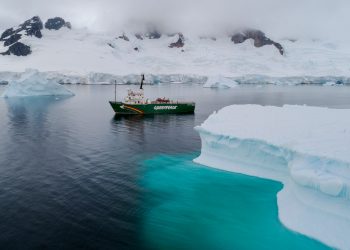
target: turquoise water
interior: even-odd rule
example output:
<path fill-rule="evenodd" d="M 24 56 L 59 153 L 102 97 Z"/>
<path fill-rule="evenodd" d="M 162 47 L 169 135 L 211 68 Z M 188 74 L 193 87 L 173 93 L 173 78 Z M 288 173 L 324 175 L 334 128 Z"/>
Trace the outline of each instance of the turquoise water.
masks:
<path fill-rule="evenodd" d="M 265 105 L 302 104 L 340 108 L 350 108 L 350 87 L 293 86 L 241 86 L 231 89 L 208 89 L 196 84 L 172 84 L 164 85 L 146 86 L 145 93 L 148 98 L 167 97 L 177 100 L 192 100 L 196 102 L 196 111 L 194 115 L 137 116 L 117 117 L 107 101 L 114 98 L 114 86 L 100 85 L 66 85 L 76 96 L 68 98 L 44 97 L 0 99 L 0 249 L 52 250 L 71 249 L 105 250 L 184 249 L 313 249 L 324 248 L 321 244 L 287 230 L 277 221 L 276 194 L 282 186 L 278 183 L 219 171 L 196 165 L 191 162 L 195 155 L 180 155 L 200 151 L 200 137 L 193 127 L 199 125 L 214 111 L 231 104 L 258 104 Z M 129 86 L 118 86 L 117 99 L 123 99 Z M 0 95 L 5 87 L 0 86 Z M 159 155 L 150 160 L 143 162 L 155 155 Z"/>
<path fill-rule="evenodd" d="M 191 162 L 197 155 L 159 155 L 143 162 L 140 184 L 144 193 L 141 206 L 145 209 L 141 217 L 142 225 L 140 229 L 143 245 L 151 249 L 284 249 L 328 249 L 327 247 L 316 241 L 287 229 L 278 221 L 278 213 L 276 195 L 282 188 L 282 184 L 277 182 L 218 170 L 202 166 Z"/>

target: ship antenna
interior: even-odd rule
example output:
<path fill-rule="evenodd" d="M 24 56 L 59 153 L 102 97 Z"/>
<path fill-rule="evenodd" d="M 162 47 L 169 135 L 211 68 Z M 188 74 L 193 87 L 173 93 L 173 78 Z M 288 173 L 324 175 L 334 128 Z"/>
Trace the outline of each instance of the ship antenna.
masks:
<path fill-rule="evenodd" d="M 141 77 L 140 89 L 142 90 L 143 88 L 143 83 L 145 79 L 144 74 L 142 74 Z"/>

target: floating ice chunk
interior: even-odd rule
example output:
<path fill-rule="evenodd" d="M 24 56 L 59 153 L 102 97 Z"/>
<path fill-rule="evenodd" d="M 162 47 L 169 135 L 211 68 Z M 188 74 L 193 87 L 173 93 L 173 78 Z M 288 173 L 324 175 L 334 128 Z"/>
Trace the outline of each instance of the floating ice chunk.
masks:
<path fill-rule="evenodd" d="M 332 81 L 327 81 L 327 82 L 322 85 L 325 86 L 332 86 L 336 85 L 336 82 Z"/>
<path fill-rule="evenodd" d="M 203 87 L 208 88 L 232 88 L 237 86 L 238 84 L 236 81 L 230 78 L 221 76 L 210 76 L 212 77 L 208 77 L 208 79 L 206 82 Z"/>
<path fill-rule="evenodd" d="M 73 93 L 58 83 L 54 80 L 48 79 L 41 74 L 36 70 L 31 69 L 27 69 L 18 79 L 10 82 L 6 88 L 4 93 L 3 93 L 2 97 L 15 97 L 38 96 L 61 96 L 74 95 Z"/>
<path fill-rule="evenodd" d="M 349 152 L 350 142 L 350 110 L 346 109 L 334 109 L 315 107 L 284 105 L 284 107 L 266 107 L 258 105 L 234 105 L 224 108 L 215 114 L 211 115 L 200 127 L 215 134 L 232 136 L 244 139 L 250 138 L 264 141 L 276 146 L 291 149 L 306 154 L 320 156 L 343 161 L 350 162 L 350 156 Z"/>
<path fill-rule="evenodd" d="M 201 154 L 195 161 L 201 164 L 221 169 L 280 181 L 284 183 L 284 188 L 278 195 L 279 217 L 287 227 L 317 239 L 331 246 L 342 249 L 350 249 L 350 239 L 348 235 L 350 229 L 350 109 L 335 109 L 301 106 L 265 107 L 257 105 L 234 105 L 225 108 L 213 114 L 200 126 L 195 128 L 200 134 L 202 142 Z"/>

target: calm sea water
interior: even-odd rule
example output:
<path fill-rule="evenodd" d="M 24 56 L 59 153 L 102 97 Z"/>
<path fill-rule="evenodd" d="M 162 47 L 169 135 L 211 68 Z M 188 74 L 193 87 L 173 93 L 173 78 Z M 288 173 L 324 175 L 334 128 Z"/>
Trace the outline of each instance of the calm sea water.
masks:
<path fill-rule="evenodd" d="M 324 249 L 323 244 L 285 229 L 277 219 L 276 193 L 283 187 L 279 183 L 220 171 L 193 164 L 191 160 L 200 152 L 200 139 L 193 127 L 200 124 L 212 112 L 226 105 L 254 103 L 268 105 L 303 104 L 341 108 L 350 108 L 350 87 L 322 87 L 318 86 L 282 87 L 273 86 L 261 87 L 241 87 L 229 90 L 205 89 L 198 85 L 163 85 L 159 86 L 146 86 L 146 95 L 151 98 L 167 96 L 181 100 L 193 100 L 197 102 L 196 115 L 179 115 L 115 117 L 107 101 L 114 98 L 114 86 L 67 86 L 77 95 L 69 98 L 57 98 L 53 97 L 0 99 L 0 249 Z M 118 99 L 125 95 L 127 86 L 118 86 Z"/>

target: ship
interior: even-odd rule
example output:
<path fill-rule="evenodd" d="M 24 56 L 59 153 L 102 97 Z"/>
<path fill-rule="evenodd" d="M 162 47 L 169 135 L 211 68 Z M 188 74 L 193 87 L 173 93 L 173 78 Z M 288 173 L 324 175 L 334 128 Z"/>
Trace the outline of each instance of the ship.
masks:
<path fill-rule="evenodd" d="M 116 101 L 116 83 L 115 86 L 115 101 L 109 101 L 111 106 L 117 115 L 136 115 L 159 114 L 193 114 L 195 110 L 195 102 L 181 102 L 175 101 L 165 98 L 158 98 L 154 100 L 145 99 L 144 95 L 143 84 L 145 79 L 144 75 L 141 75 L 140 89 L 136 91 L 129 89 L 127 95 L 123 101 Z"/>

